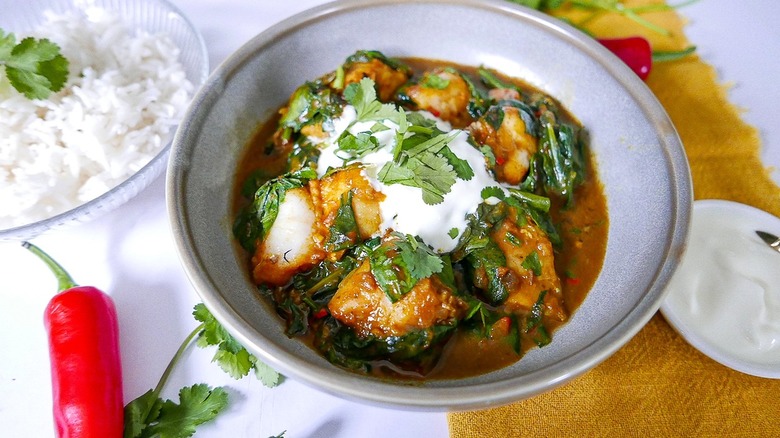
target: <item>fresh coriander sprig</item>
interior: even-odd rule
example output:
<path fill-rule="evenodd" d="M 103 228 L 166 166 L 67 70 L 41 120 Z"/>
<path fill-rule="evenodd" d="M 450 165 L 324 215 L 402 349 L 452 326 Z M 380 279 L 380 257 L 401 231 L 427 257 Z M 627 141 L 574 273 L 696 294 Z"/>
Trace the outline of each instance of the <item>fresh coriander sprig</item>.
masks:
<path fill-rule="evenodd" d="M 45 99 L 53 92 L 61 91 L 67 81 L 69 62 L 60 52 L 59 46 L 47 39 L 24 38 L 17 44 L 15 35 L 4 31 L 0 28 L 0 66 L 4 67 L 7 79 L 15 89 L 29 99 Z"/>
<path fill-rule="evenodd" d="M 270 388 L 277 386 L 282 382 L 282 376 L 247 351 L 213 316 L 203 304 L 199 303 L 195 307 L 193 313 L 195 319 L 201 322 L 201 328 L 197 343 L 199 347 L 217 346 L 217 351 L 212 360 L 234 379 L 239 379 L 247 375 L 253 370 L 257 378 L 266 386 Z"/>
<path fill-rule="evenodd" d="M 126 405 L 124 409 L 124 438 L 145 438 L 157 436 L 176 437 L 191 437 L 197 426 L 213 419 L 226 407 L 228 402 L 227 393 L 223 388 L 219 387 L 213 389 L 204 384 L 194 385 L 180 389 L 180 401 L 178 405 L 170 400 L 164 401 L 160 395 L 171 373 L 186 349 L 203 328 L 205 324 L 201 324 L 187 336 L 169 363 L 155 388 L 146 392 Z"/>
<path fill-rule="evenodd" d="M 194 307 L 193 315 L 200 323 L 184 340 L 165 369 L 156 387 L 125 405 L 124 438 L 149 438 L 153 437 L 176 438 L 187 438 L 194 434 L 198 425 L 212 420 L 228 406 L 228 395 L 223 387 L 212 388 L 205 384 L 196 384 L 179 390 L 179 404 L 169 400 L 163 400 L 160 396 L 173 370 L 191 343 L 197 339 L 197 345 L 201 347 L 215 345 L 219 348 L 213 360 L 232 377 L 238 379 L 248 374 L 253 368 L 258 379 L 267 387 L 274 387 L 281 382 L 282 376 L 247 352 L 213 317 L 203 304 L 199 304 Z"/>

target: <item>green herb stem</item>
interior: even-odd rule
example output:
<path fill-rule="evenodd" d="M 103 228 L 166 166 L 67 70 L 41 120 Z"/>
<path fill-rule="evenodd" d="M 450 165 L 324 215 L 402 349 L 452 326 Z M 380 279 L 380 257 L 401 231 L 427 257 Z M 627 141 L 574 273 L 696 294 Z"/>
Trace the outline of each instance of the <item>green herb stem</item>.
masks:
<path fill-rule="evenodd" d="M 156 386 L 153 391 L 153 400 L 159 398 L 161 393 L 165 386 L 175 366 L 183 355 L 187 347 L 192 343 L 195 338 L 205 327 L 205 323 L 201 323 L 186 337 L 168 364 Z M 142 418 L 146 421 L 154 404 L 152 402 L 147 408 Z"/>
<path fill-rule="evenodd" d="M 682 50 L 676 51 L 652 51 L 652 62 L 661 62 L 672 61 L 680 59 L 685 57 L 695 52 L 696 50 L 696 46 L 690 46 Z"/>
<path fill-rule="evenodd" d="M 408 128 L 408 132 L 421 134 L 430 136 L 434 134 L 435 131 L 431 128 L 423 126 L 417 125 L 409 125 Z"/>
<path fill-rule="evenodd" d="M 674 10 L 693 4 L 700 0 L 688 0 L 674 5 L 664 4 L 656 4 L 648 5 L 633 7 L 632 10 L 637 13 L 660 12 Z"/>
<path fill-rule="evenodd" d="M 513 196 L 521 200 L 525 201 L 529 204 L 534 208 L 543 212 L 548 212 L 551 206 L 551 202 L 550 198 L 519 190 L 510 188 L 508 189 Z"/>
<path fill-rule="evenodd" d="M 594 15 L 592 15 L 585 20 L 590 22 L 595 16 L 595 12 L 601 11 L 614 13 L 625 17 L 637 23 L 646 28 L 665 36 L 670 36 L 671 34 L 668 30 L 653 23 L 641 16 L 641 14 L 652 12 L 658 12 L 674 10 L 694 3 L 699 0 L 688 0 L 678 4 L 674 5 L 661 4 L 632 7 L 627 7 L 621 2 L 616 2 L 613 4 L 591 0 L 569 0 L 573 6 L 594 11 Z"/>
<path fill-rule="evenodd" d="M 308 297 L 312 296 L 313 294 L 329 283 L 335 278 L 338 278 L 344 272 L 344 268 L 337 268 L 332 272 L 316 283 L 304 293 Z"/>

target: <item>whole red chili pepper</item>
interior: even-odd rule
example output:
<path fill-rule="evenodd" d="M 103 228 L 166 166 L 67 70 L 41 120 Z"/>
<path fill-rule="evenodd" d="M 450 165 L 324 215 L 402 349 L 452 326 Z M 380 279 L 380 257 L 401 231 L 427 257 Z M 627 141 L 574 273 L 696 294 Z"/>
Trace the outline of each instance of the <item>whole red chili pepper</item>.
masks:
<path fill-rule="evenodd" d="M 598 39 L 599 42 L 617 56 L 626 64 L 643 80 L 647 78 L 650 72 L 653 61 L 653 53 L 650 44 L 645 38 L 639 37 L 627 37 L 629 38 L 606 39 Z"/>
<path fill-rule="evenodd" d="M 55 274 L 59 283 L 59 293 L 52 298 L 45 309 L 44 320 L 48 335 L 53 391 L 53 411 L 57 436 L 70 438 L 91 437 L 120 438 L 123 433 L 123 397 L 121 364 L 116 310 L 112 300 L 108 295 L 93 287 L 77 286 L 67 272 L 47 254 L 34 245 L 24 241 L 23 246 L 41 258 Z"/>

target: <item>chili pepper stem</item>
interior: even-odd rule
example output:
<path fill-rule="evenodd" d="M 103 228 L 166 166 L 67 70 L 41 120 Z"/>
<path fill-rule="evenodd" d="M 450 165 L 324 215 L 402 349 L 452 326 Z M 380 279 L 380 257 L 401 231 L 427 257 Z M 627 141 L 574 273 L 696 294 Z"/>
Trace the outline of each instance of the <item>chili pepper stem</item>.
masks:
<path fill-rule="evenodd" d="M 30 251 L 37 256 L 51 269 L 58 281 L 58 291 L 60 292 L 78 286 L 65 269 L 50 256 L 45 252 L 33 244 L 26 241 L 22 242 L 22 246 Z"/>

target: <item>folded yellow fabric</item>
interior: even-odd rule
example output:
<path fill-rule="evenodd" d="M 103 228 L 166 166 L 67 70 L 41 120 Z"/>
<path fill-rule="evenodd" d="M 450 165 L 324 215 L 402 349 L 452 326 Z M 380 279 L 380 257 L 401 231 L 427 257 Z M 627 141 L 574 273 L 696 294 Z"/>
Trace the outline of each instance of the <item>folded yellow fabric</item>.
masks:
<path fill-rule="evenodd" d="M 749 376 L 722 366 L 692 348 L 657 314 L 627 345 L 598 367 L 563 387 L 530 399 L 493 409 L 448 414 L 451 437 L 458 438 L 533 436 L 678 436 L 682 437 L 725 436 L 780 436 L 780 381 Z M 760 139 L 757 130 L 741 121 L 740 110 L 729 103 L 726 88 L 719 84 L 715 70 L 695 55 L 680 61 L 655 64 L 647 83 L 672 118 L 688 154 L 696 199 L 727 199 L 754 206 L 780 217 L 780 188 L 773 181 L 760 159 Z M 619 16 L 604 15 L 588 21 L 588 28 L 598 37 L 622 37 L 640 34 L 648 38 L 656 50 L 678 50 L 690 45 L 684 34 L 684 22 L 675 11 L 644 13 L 642 17 L 672 32 L 670 36 L 661 36 Z M 561 14 L 578 21 L 586 17 L 582 11 L 568 10 Z M 651 0 L 625 1 L 629 5 L 658 3 Z"/>

